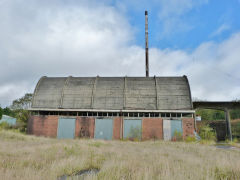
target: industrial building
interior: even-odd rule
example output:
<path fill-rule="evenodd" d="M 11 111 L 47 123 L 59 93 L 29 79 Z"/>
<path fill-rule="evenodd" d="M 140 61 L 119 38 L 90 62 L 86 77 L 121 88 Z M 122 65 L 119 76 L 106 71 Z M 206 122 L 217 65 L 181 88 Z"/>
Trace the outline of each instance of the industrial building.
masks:
<path fill-rule="evenodd" d="M 111 139 L 121 139 L 136 138 L 144 140 L 151 139 L 175 140 L 177 134 L 185 138 L 186 136 L 193 135 L 195 128 L 194 113 L 189 83 L 186 76 L 178 77 L 149 77 L 148 28 L 148 14 L 145 10 L 145 21 L 146 77 L 70 77 L 42 77 L 37 84 L 33 95 L 31 111 L 32 115 L 28 122 L 28 133 L 36 135 L 63 138 L 73 138 L 77 137 L 82 138 Z"/>
<path fill-rule="evenodd" d="M 61 138 L 77 138 L 116 139 L 135 138 L 136 131 L 142 140 L 153 139 L 153 138 L 171 140 L 175 138 L 175 133 L 178 132 L 182 134 L 184 138 L 189 135 L 193 135 L 195 126 L 194 113 L 189 83 L 186 76 L 176 77 L 81 77 L 47 77 L 43 76 L 38 82 L 33 95 L 31 112 L 32 114 L 28 122 L 28 133 L 40 136 L 45 136 Z"/>

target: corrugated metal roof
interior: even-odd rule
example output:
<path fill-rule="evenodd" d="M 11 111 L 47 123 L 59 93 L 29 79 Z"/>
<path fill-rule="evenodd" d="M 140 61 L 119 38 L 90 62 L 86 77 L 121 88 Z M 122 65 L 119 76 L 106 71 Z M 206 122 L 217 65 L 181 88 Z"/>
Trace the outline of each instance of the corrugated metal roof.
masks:
<path fill-rule="evenodd" d="M 137 110 L 181 110 L 192 109 L 191 93 L 187 77 L 186 76 L 178 77 L 73 77 L 42 77 L 39 81 L 35 89 L 32 104 L 32 108 L 65 109 L 92 109 L 115 110 L 127 109 L 132 110 L 136 109 Z"/>

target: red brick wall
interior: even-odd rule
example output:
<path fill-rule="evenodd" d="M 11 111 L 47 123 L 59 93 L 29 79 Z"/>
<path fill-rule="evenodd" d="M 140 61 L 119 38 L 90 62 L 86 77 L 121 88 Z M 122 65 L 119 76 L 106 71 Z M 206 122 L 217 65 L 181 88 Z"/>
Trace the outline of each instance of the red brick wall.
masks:
<path fill-rule="evenodd" d="M 94 132 L 95 122 L 95 118 L 93 117 L 77 117 L 76 120 L 75 133 L 75 137 L 86 138 L 94 138 Z"/>
<path fill-rule="evenodd" d="M 57 137 L 58 120 L 59 116 L 31 116 L 28 122 L 28 134 L 33 134 L 38 136 L 42 136 Z M 145 140 L 152 139 L 155 137 L 158 139 L 163 139 L 163 122 L 162 118 L 142 118 L 142 139 Z M 95 117 L 77 117 L 76 120 L 75 136 L 78 137 L 85 137 L 94 138 L 95 121 Z M 194 129 L 194 119 L 192 118 L 182 118 L 183 134 L 184 138 L 189 135 L 193 135 Z M 121 117 L 117 117 L 113 118 L 113 139 L 121 139 L 122 135 L 122 128 L 123 130 L 122 124 L 123 118 Z"/>
<path fill-rule="evenodd" d="M 113 125 L 113 139 L 121 139 L 122 125 L 122 117 L 115 117 L 114 119 L 113 117 L 113 122 L 114 120 Z"/>
<path fill-rule="evenodd" d="M 157 138 L 158 139 L 163 139 L 163 122 L 162 118 L 143 118 L 142 121 L 142 139 L 145 140 Z"/>
<path fill-rule="evenodd" d="M 191 135 L 194 135 L 194 118 L 182 118 L 183 133 L 183 136 L 184 140 L 187 136 Z"/>
<path fill-rule="evenodd" d="M 28 133 L 31 134 L 38 136 L 42 136 L 55 137 L 57 136 L 58 118 L 58 116 L 31 116 L 28 123 Z"/>

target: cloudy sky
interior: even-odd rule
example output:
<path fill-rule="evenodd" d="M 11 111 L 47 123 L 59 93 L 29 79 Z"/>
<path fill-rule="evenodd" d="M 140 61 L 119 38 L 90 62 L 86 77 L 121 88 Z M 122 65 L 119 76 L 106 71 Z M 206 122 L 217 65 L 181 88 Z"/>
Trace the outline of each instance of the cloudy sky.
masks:
<path fill-rule="evenodd" d="M 0 0 L 0 103 L 3 107 L 10 105 L 12 101 L 28 92 L 33 92 L 36 84 L 41 76 L 121 76 L 144 76 L 145 61 L 144 50 L 144 11 L 149 10 L 149 16 L 150 76 L 178 76 L 187 75 L 189 79 L 193 97 L 206 100 L 229 100 L 240 99 L 240 0 L 120 0 L 16 0 Z"/>

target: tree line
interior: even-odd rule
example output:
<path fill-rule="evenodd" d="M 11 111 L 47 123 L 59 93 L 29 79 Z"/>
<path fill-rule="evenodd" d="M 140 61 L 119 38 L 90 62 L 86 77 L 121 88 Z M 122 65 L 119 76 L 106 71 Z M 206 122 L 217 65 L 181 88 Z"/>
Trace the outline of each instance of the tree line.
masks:
<path fill-rule="evenodd" d="M 14 100 L 10 106 L 9 107 L 1 108 L 0 106 L 0 120 L 2 117 L 2 115 L 5 115 L 13 117 L 17 119 L 17 124 L 15 128 L 19 129 L 22 132 L 26 132 L 27 127 L 27 123 L 29 116 L 30 115 L 28 110 L 27 109 L 31 107 L 32 95 L 31 93 L 26 93 L 24 96 L 18 99 Z"/>
<path fill-rule="evenodd" d="M 210 121 L 217 120 L 223 120 L 225 119 L 225 115 L 224 111 L 219 110 L 205 109 L 201 109 L 196 111 L 196 115 L 197 115 L 201 116 L 202 120 L 206 120 Z M 230 115 L 231 119 L 240 119 L 240 109 L 235 109 L 230 111 Z"/>

